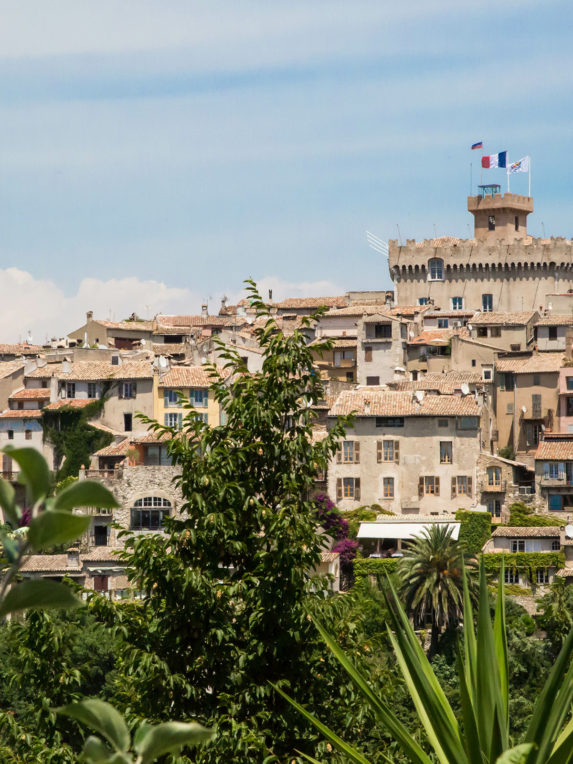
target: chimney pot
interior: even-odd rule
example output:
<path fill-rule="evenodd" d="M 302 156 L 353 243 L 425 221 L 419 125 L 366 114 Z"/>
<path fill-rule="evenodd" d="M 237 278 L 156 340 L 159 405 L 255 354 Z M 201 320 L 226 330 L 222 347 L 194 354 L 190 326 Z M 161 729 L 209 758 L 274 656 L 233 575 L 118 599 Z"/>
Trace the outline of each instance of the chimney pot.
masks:
<path fill-rule="evenodd" d="M 89 322 L 93 320 L 93 311 L 91 310 L 86 312 L 86 318 L 87 322 Z"/>
<path fill-rule="evenodd" d="M 201 312 L 203 317 L 207 317 L 208 315 L 208 306 L 207 304 L 203 304 L 201 307 Z"/>

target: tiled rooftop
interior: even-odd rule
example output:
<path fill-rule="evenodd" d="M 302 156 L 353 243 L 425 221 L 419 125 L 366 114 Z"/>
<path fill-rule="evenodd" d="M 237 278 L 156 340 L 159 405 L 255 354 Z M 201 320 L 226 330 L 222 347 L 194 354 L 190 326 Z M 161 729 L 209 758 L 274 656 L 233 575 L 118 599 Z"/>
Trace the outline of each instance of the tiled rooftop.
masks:
<path fill-rule="evenodd" d="M 149 332 L 153 330 L 153 321 L 124 321 L 116 322 L 112 321 L 96 319 L 92 322 L 101 325 L 109 329 L 115 329 L 123 331 L 144 332 Z"/>
<path fill-rule="evenodd" d="M 522 312 L 508 313 L 484 312 L 479 312 L 474 315 L 471 321 L 472 325 L 492 325 L 513 326 L 526 325 L 536 315 L 537 311 L 526 311 Z"/>
<path fill-rule="evenodd" d="M 84 399 L 75 398 L 71 399 L 60 399 L 46 405 L 43 410 L 46 411 L 57 411 L 65 408 L 80 409 L 85 407 L 94 402 L 95 399 Z"/>
<path fill-rule="evenodd" d="M 512 372 L 520 374 L 530 373 L 553 372 L 558 372 L 563 365 L 564 353 L 548 353 L 542 353 L 534 354 L 528 357 L 502 358 L 497 359 L 495 364 L 497 372 Z"/>
<path fill-rule="evenodd" d="M 123 440 L 116 443 L 115 442 L 95 452 L 93 455 L 99 457 L 117 457 L 126 455 L 131 446 L 130 438 L 126 438 Z"/>
<path fill-rule="evenodd" d="M 353 305 L 337 309 L 331 309 L 325 314 L 327 317 L 346 316 L 354 316 L 361 317 L 364 315 L 374 315 L 378 314 L 383 315 L 389 314 L 389 311 L 387 310 L 385 305 L 379 304 L 377 305 L 367 304 L 365 305 Z"/>
<path fill-rule="evenodd" d="M 555 315 L 551 315 L 541 316 L 536 322 L 536 326 L 569 326 L 573 325 L 573 315 Z"/>
<path fill-rule="evenodd" d="M 453 371 L 444 374 L 440 373 L 433 373 L 425 375 L 423 378 L 415 381 L 408 381 L 392 382 L 388 384 L 392 389 L 400 391 L 415 390 L 436 390 L 444 394 L 451 394 L 460 390 L 462 384 L 484 384 L 481 374 L 474 372 Z"/>
<path fill-rule="evenodd" d="M 207 315 L 209 316 L 197 315 L 161 315 L 156 317 L 159 325 L 170 327 L 190 327 L 213 326 L 232 326 L 234 321 L 236 321 L 236 317 L 231 318 L 223 316 Z M 161 329 L 157 329 L 157 333 L 161 333 Z"/>
<path fill-rule="evenodd" d="M 87 361 L 68 364 L 59 363 L 49 364 L 34 370 L 26 375 L 27 378 L 49 378 L 53 376 L 63 380 L 76 381 L 101 381 L 113 379 L 144 379 L 153 377 L 153 370 L 150 360 L 125 360 L 117 366 L 105 361 Z"/>
<path fill-rule="evenodd" d="M 330 416 L 341 416 L 354 413 L 359 416 L 479 416 L 480 409 L 471 395 L 463 397 L 455 395 L 425 395 L 420 404 L 411 392 L 381 390 L 373 387 L 341 392 L 329 413 Z"/>
<path fill-rule="evenodd" d="M 30 388 L 28 389 L 22 389 L 13 393 L 9 396 L 9 400 L 49 400 L 50 396 L 50 391 L 46 388 Z"/>
<path fill-rule="evenodd" d="M 0 344 L 0 355 L 37 355 L 43 352 L 44 348 L 38 345 L 18 344 Z"/>
<path fill-rule="evenodd" d="M 451 338 L 455 333 L 453 329 L 426 329 L 416 337 L 408 341 L 408 345 L 448 345 Z"/>
<path fill-rule="evenodd" d="M 0 378 L 5 378 L 18 371 L 24 367 L 24 364 L 22 360 L 13 360 L 11 361 L 6 361 L 0 362 Z"/>
<path fill-rule="evenodd" d="M 557 526 L 533 527 L 519 527 L 497 526 L 492 533 L 492 537 L 527 538 L 551 538 L 561 536 L 561 527 Z"/>
<path fill-rule="evenodd" d="M 535 460 L 573 460 L 573 434 L 571 439 L 555 440 L 547 439 L 540 442 L 535 455 Z"/>
<path fill-rule="evenodd" d="M 172 366 L 170 370 L 159 378 L 159 388 L 169 388 L 182 389 L 196 387 L 209 387 L 212 383 L 209 370 L 204 366 Z"/>
<path fill-rule="evenodd" d="M 282 301 L 271 303 L 278 309 L 288 309 L 317 308 L 322 306 L 333 307 L 344 307 L 348 305 L 348 298 L 345 296 L 332 296 L 328 297 L 310 297 L 288 298 Z"/>
<path fill-rule="evenodd" d="M 34 409 L 22 410 L 18 409 L 12 410 L 11 408 L 0 413 L 0 418 L 9 419 L 39 419 L 42 415 L 42 410 L 38 409 Z"/>

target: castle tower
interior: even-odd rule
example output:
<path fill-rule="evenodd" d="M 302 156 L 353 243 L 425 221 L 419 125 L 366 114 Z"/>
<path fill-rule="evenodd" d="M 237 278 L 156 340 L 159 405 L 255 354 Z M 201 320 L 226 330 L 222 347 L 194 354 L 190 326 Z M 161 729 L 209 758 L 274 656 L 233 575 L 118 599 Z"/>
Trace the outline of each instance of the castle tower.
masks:
<path fill-rule="evenodd" d="M 469 196 L 467 202 L 468 211 L 474 215 L 474 238 L 481 242 L 497 242 L 501 240 L 512 242 L 527 237 L 527 215 L 533 211 L 533 198 L 510 193 L 501 194 L 499 184 L 478 185 L 479 193 L 475 196 Z"/>

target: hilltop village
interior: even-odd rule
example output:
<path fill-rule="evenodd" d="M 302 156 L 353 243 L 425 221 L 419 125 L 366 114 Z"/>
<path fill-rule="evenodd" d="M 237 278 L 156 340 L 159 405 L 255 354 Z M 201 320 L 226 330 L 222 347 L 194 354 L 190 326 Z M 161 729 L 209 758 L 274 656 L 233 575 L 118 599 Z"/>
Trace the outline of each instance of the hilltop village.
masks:
<path fill-rule="evenodd" d="M 341 511 L 372 508 L 376 517 L 362 523 L 358 535 L 364 556 L 376 560 L 400 553 L 401 545 L 419 527 L 446 522 L 458 531 L 460 509 L 488 514 L 493 530 L 484 551 L 541 554 L 533 583 L 530 568 L 505 569 L 506 583 L 548 585 L 557 576 L 573 581 L 573 540 L 567 529 L 573 517 L 573 245 L 564 238 L 536 239 L 527 234 L 527 215 L 533 211 L 533 199 L 484 186 L 466 204 L 475 221 L 473 239 L 442 237 L 423 241 L 389 242 L 389 268 L 394 291 L 350 291 L 342 295 L 267 301 L 281 332 L 303 331 L 310 347 L 329 338 L 333 349 L 315 353 L 316 370 L 325 382 L 325 397 L 316 408 L 316 439 L 323 437 L 339 415 L 354 414 L 354 421 L 327 471 L 316 479 L 316 494 L 326 494 Z M 204 305 L 200 315 L 157 315 L 151 320 L 106 321 L 87 311 L 85 323 L 51 346 L 0 345 L 0 446 L 30 446 L 39 450 L 59 475 L 98 479 L 113 491 L 121 506 L 116 510 L 84 509 L 93 516 L 89 533 L 65 553 L 29 557 L 22 572 L 25 577 L 72 577 L 85 586 L 118 598 L 127 595 L 127 576 L 114 551 L 122 547 L 121 528 L 143 533 L 160 531 L 165 516 L 177 514 L 181 503 L 166 443 L 138 417 L 139 413 L 177 429 L 182 423 L 181 392 L 208 426 L 223 424 L 225 415 L 210 393 L 206 363 L 221 363 L 221 344 L 238 350 L 249 373 L 261 370 L 263 357 L 254 332 L 260 321 L 248 299 L 231 306 L 225 299 L 214 314 Z M 509 507 L 518 503 L 533 515 L 549 518 L 544 525 L 508 526 Z M 87 452 L 73 452 L 65 433 L 80 427 L 90 434 Z M 325 551 L 322 568 L 337 580 L 340 568 L 337 553 Z M 17 485 L 17 465 L 3 453 L 2 476 Z M 304 319 L 322 305 L 327 309 L 310 327 Z"/>

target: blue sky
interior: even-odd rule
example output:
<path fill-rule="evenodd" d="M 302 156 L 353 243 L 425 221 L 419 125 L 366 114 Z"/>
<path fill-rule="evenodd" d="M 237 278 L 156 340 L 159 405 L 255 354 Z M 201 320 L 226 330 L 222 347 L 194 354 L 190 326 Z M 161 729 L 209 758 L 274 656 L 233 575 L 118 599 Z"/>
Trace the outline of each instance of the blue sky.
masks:
<path fill-rule="evenodd" d="M 74 328 L 85 310 L 119 318 L 132 312 L 195 311 L 205 298 L 216 312 L 221 294 L 237 297 L 243 279 L 251 275 L 280 296 L 389 287 L 386 263 L 366 245 L 366 229 L 384 238 L 420 238 L 446 234 L 466 236 L 471 219 L 465 208 L 472 160 L 474 185 L 478 181 L 480 151 L 470 152 L 470 143 L 482 139 L 487 154 L 507 149 L 511 160 L 530 154 L 535 211 L 528 225 L 532 234 L 573 236 L 571 168 L 573 57 L 569 40 L 573 10 L 566 0 L 461 3 L 457 0 L 409 0 L 400 4 L 383 0 L 258 0 L 204 0 L 2 0 L 0 48 L 0 340 L 16 339 L 31 327 L 36 340 Z M 527 176 L 512 176 L 512 190 L 527 193 Z M 506 184 L 503 171 L 487 171 L 483 179 Z"/>

